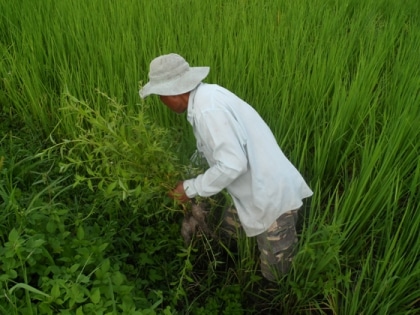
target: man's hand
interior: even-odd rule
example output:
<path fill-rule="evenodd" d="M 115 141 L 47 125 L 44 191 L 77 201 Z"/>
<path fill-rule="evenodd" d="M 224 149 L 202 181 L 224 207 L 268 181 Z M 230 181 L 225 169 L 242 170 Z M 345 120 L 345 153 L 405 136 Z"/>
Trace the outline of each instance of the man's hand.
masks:
<path fill-rule="evenodd" d="M 183 186 L 183 182 L 181 181 L 182 182 L 178 182 L 176 188 L 169 192 L 169 197 L 181 203 L 185 203 L 189 201 L 190 199 L 186 194 Z"/>

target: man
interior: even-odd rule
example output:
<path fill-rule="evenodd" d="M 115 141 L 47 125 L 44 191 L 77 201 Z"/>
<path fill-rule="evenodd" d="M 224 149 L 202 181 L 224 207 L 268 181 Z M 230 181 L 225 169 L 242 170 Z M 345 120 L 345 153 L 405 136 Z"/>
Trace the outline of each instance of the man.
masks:
<path fill-rule="evenodd" d="M 267 280 L 275 281 L 279 275 L 286 273 L 290 266 L 297 240 L 296 230 L 297 212 L 303 203 L 302 199 L 312 196 L 312 192 L 305 182 L 301 175 L 281 151 L 272 132 L 260 116 L 251 106 L 229 91 L 221 86 L 202 82 L 209 72 L 209 67 L 190 67 L 184 58 L 176 54 L 158 56 L 150 63 L 149 82 L 139 91 L 140 97 L 144 98 L 151 94 L 156 94 L 167 107 L 179 114 L 186 112 L 188 121 L 192 126 L 196 141 L 198 151 L 202 153 L 210 166 L 202 175 L 181 182 L 170 192 L 170 196 L 183 204 L 196 196 L 208 197 L 216 194 L 225 189 L 231 195 L 240 223 L 248 237 L 256 236 L 260 252 L 262 274 Z M 228 213 L 227 220 L 233 219 Z"/>

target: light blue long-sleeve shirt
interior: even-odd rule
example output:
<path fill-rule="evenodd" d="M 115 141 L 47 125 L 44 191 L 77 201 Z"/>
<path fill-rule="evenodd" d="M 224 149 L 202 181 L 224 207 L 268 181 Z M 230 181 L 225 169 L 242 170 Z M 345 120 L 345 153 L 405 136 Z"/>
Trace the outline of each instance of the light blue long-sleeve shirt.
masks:
<path fill-rule="evenodd" d="M 202 83 L 190 93 L 188 105 L 187 118 L 192 126 L 197 143 L 197 148 L 205 157 L 210 167 L 202 174 L 195 178 L 184 181 L 183 185 L 188 197 L 192 198 L 198 195 L 208 197 L 216 194 L 225 188 L 232 197 L 242 225 L 248 236 L 253 236 L 263 233 L 282 214 L 290 210 L 299 209 L 302 205 L 302 199 L 310 197 L 313 193 L 297 170 L 285 156 L 278 145 L 273 133 L 257 112 L 248 104 L 226 89 L 218 85 Z"/>

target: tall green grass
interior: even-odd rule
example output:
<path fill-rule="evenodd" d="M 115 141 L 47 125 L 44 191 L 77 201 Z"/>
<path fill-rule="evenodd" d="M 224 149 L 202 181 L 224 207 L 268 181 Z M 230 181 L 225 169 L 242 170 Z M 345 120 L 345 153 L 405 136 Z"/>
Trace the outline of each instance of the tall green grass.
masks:
<path fill-rule="evenodd" d="M 100 91 L 126 105 L 131 116 L 143 113 L 163 127 L 182 133 L 173 148 L 182 161 L 187 161 L 194 148 L 194 139 L 184 117 L 171 114 L 154 96 L 146 100 L 148 107 L 138 97 L 138 88 L 146 82 L 149 62 L 160 54 L 174 52 L 181 54 L 194 66 L 209 65 L 211 69 L 207 82 L 218 83 L 230 89 L 255 107 L 271 127 L 286 154 L 304 175 L 315 193 L 310 202 L 294 267 L 289 276 L 279 283 L 280 289 L 267 297 L 263 289 L 257 303 L 263 303 L 266 311 L 281 310 L 286 313 L 383 314 L 414 314 L 420 311 L 419 189 L 420 120 L 420 9 L 416 0 L 397 2 L 388 0 L 304 1 L 186 1 L 80 1 L 25 1 L 0 3 L 0 96 L 2 132 L 17 134 L 22 127 L 39 137 L 44 148 L 65 140 L 81 139 L 80 117 L 68 101 L 69 94 L 92 108 L 86 119 L 91 121 L 112 118 L 113 102 L 104 102 Z M 241 257 L 232 256 L 240 273 L 218 272 L 216 277 L 207 274 L 207 287 L 199 290 L 193 284 L 185 290 L 188 311 L 198 310 L 197 302 L 210 307 L 227 292 L 232 299 L 240 299 L 235 286 L 239 282 L 242 296 L 255 295 L 255 266 L 246 260 L 257 258 L 244 239 L 237 249 Z M 0 188 L 3 198 L 16 194 L 11 185 L 8 190 Z M 213 295 L 221 277 L 228 279 L 217 295 Z M 93 140 L 100 147 L 106 143 L 106 134 Z M 200 292 L 200 299 L 188 300 L 188 292 Z M 191 255 L 185 262 L 183 269 L 191 272 Z M 114 139 L 124 139 L 119 133 Z"/>

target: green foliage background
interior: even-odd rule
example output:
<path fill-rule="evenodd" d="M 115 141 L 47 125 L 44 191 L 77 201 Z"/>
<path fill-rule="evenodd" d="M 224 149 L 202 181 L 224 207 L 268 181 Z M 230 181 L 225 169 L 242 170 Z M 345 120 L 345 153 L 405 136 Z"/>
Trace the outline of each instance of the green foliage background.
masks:
<path fill-rule="evenodd" d="M 0 314 L 271 314 L 417 314 L 420 310 L 419 200 L 420 106 L 420 7 L 417 0 L 271 1 L 242 0 L 222 1 L 144 1 L 15 0 L 0 2 Z M 192 247 L 184 248 L 178 231 L 183 210 L 166 198 L 166 192 L 178 180 L 195 174 L 188 161 L 195 144 L 185 117 L 172 114 L 153 97 L 141 102 L 137 91 L 147 80 L 148 64 L 156 55 L 177 51 L 194 66 L 208 65 L 212 68 L 206 81 L 226 86 L 255 107 L 271 127 L 283 150 L 306 178 L 315 192 L 308 205 L 300 237 L 300 246 L 291 273 L 277 284 L 275 291 L 261 284 L 254 239 L 240 238 L 236 247 L 226 247 L 212 239 L 197 239 Z"/>

